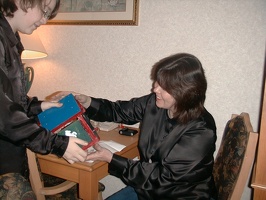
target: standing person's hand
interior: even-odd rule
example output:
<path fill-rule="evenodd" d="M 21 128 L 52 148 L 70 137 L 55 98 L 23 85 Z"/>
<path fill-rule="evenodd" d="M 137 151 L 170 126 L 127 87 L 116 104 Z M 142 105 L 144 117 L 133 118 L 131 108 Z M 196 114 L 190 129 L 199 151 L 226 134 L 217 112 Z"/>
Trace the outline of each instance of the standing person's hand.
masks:
<path fill-rule="evenodd" d="M 97 143 L 94 146 L 94 148 L 96 151 L 92 153 L 88 154 L 86 160 L 99 161 L 104 161 L 110 163 L 112 159 L 113 155 L 113 153 L 107 149 L 102 147 Z"/>
<path fill-rule="evenodd" d="M 69 142 L 66 150 L 63 156 L 63 158 L 67 160 L 70 164 L 74 164 L 73 163 L 78 161 L 83 162 L 85 161 L 87 155 L 87 151 L 82 150 L 78 144 L 82 145 L 83 146 L 88 144 L 87 142 L 75 137 L 69 137 Z"/>
<path fill-rule="evenodd" d="M 41 104 L 41 108 L 43 112 L 44 111 L 53 107 L 61 107 L 63 104 L 59 102 L 45 101 L 44 100 Z"/>

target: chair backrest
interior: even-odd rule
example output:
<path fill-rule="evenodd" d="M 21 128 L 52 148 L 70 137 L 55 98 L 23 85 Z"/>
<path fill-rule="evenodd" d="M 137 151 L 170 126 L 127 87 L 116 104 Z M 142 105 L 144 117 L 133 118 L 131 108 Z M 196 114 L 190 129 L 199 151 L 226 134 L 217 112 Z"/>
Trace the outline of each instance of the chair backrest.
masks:
<path fill-rule="evenodd" d="M 44 182 L 42 179 L 42 174 L 39 168 L 37 161 L 36 154 L 30 150 L 28 148 L 27 150 L 27 154 L 29 167 L 30 173 L 30 180 L 31 186 L 37 198 L 37 200 L 46 200 L 45 195 L 53 195 L 61 193 L 71 188 L 77 184 L 77 183 L 70 181 L 66 180 L 63 182 L 59 184 L 53 186 L 47 187 L 44 186 Z M 98 186 L 98 191 L 99 191 L 97 200 L 103 200 L 102 193 L 106 187 L 101 183 L 99 181 Z"/>
<path fill-rule="evenodd" d="M 241 199 L 241 197 L 248 179 L 251 170 L 254 163 L 255 157 L 256 145 L 257 147 L 258 134 L 253 132 L 253 130 L 248 113 L 242 113 L 239 115 L 232 115 L 232 119 L 227 122 L 223 135 L 220 147 L 215 160 L 213 172 L 215 183 L 218 193 L 218 200 L 232 200 Z"/>
<path fill-rule="evenodd" d="M 44 187 L 43 182 L 41 178 L 42 176 L 38 166 L 35 153 L 27 149 L 27 154 L 29 166 L 30 174 L 30 181 L 33 191 L 34 191 L 37 198 L 37 200 L 45 200 L 45 195 L 52 195 L 60 193 L 69 189 L 75 185 L 76 185 L 76 183 L 69 181 L 65 181 L 62 183 L 55 186 L 48 187 Z"/>

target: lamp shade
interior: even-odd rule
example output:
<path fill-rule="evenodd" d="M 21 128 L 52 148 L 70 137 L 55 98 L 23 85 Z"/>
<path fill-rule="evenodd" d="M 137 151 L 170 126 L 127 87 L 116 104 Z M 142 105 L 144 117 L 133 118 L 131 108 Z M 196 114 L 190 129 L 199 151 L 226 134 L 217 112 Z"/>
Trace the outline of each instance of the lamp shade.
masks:
<path fill-rule="evenodd" d="M 24 47 L 24 51 L 22 52 L 21 59 L 35 59 L 47 57 L 47 54 L 45 49 L 36 31 L 35 31 L 30 35 L 20 33 L 20 35 L 21 41 Z"/>

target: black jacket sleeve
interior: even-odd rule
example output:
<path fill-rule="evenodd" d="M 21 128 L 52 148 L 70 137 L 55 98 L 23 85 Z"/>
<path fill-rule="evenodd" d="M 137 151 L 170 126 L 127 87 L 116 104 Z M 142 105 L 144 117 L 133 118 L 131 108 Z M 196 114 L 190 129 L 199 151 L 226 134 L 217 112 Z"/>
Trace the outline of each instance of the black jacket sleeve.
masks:
<path fill-rule="evenodd" d="M 176 199 L 176 197 L 181 197 L 185 194 L 187 199 L 209 199 L 210 191 L 210 187 L 212 180 L 213 154 L 215 150 L 216 132 L 215 124 L 211 115 L 202 116 L 198 119 L 193 120 L 187 124 L 183 125 L 178 123 L 172 124 L 167 115 L 167 110 L 156 107 L 156 100 L 154 95 L 150 95 L 127 101 L 122 101 L 112 102 L 101 99 L 92 99 L 91 107 L 86 110 L 91 111 L 91 115 L 94 119 L 114 121 L 125 123 L 141 122 L 138 147 L 141 159 L 137 161 L 125 158 L 115 154 L 109 164 L 109 173 L 122 179 L 124 183 L 133 187 L 138 194 L 139 199 Z M 170 129 L 171 125 L 175 125 Z"/>
<path fill-rule="evenodd" d="M 37 153 L 46 154 L 53 153 L 61 157 L 64 153 L 67 147 L 69 139 L 68 137 L 59 136 L 50 132 L 46 129 L 38 125 L 34 117 L 28 117 L 23 108 L 23 107 L 16 103 L 11 100 L 8 95 L 5 88 L 8 82 L 2 74 L 0 78 L 0 116 L 0 136 L 2 140 L 5 140 L 18 145 L 22 145 L 28 148 Z M 38 113 L 40 110 L 40 103 L 36 99 L 32 99 L 29 103 L 33 108 L 29 108 L 29 115 L 33 115 L 33 113 Z"/>

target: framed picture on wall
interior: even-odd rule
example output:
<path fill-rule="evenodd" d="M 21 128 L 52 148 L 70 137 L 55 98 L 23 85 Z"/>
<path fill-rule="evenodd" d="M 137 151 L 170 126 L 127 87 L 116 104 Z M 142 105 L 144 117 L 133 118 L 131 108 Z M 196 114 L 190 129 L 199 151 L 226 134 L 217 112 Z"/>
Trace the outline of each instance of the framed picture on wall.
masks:
<path fill-rule="evenodd" d="M 59 11 L 57 15 L 54 19 L 48 21 L 47 25 L 138 25 L 139 0 L 61 0 Z"/>

